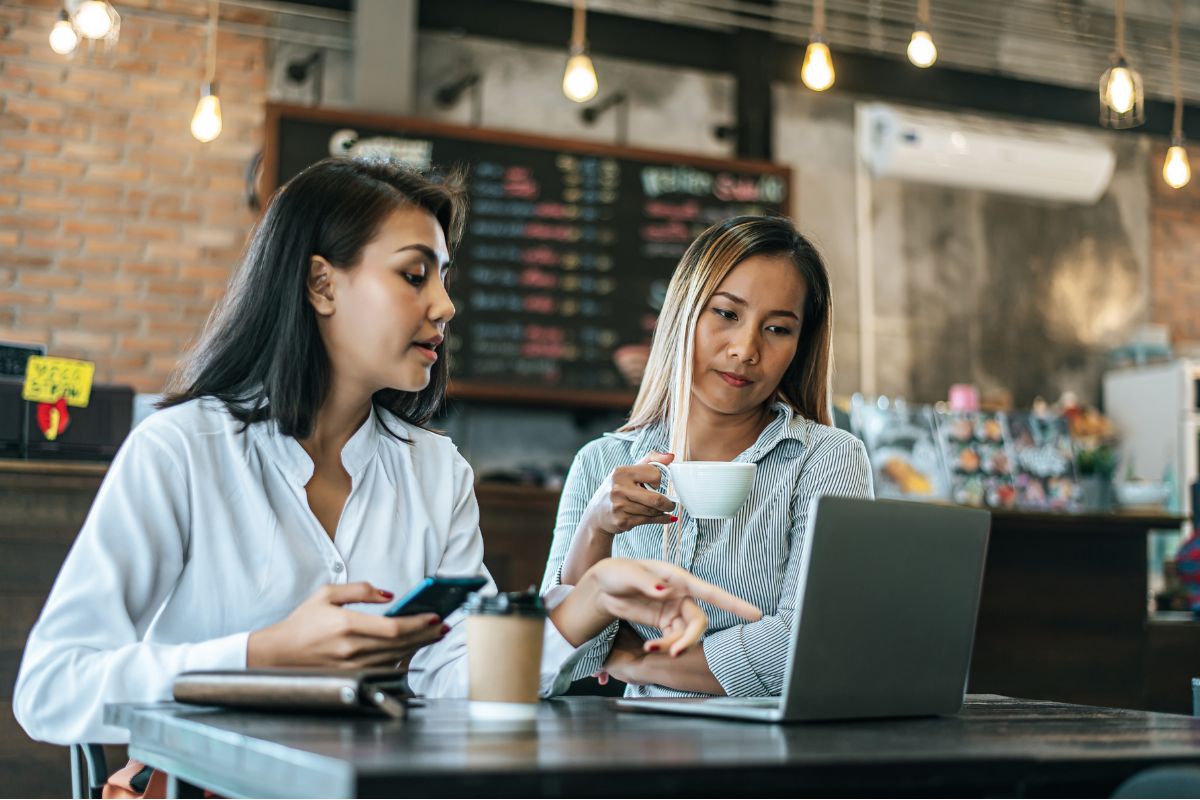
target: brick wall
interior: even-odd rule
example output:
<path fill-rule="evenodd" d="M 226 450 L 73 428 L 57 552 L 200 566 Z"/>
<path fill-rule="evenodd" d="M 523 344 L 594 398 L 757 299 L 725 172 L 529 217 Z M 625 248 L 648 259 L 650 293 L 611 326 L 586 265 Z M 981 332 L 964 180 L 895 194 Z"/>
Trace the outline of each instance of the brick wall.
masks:
<path fill-rule="evenodd" d="M 1161 179 L 1161 168 L 1167 142 L 1163 141 L 1153 152 L 1150 174 L 1154 187 L 1152 195 L 1151 283 L 1152 321 L 1168 325 L 1175 347 L 1186 346 L 1200 349 L 1200 146 L 1193 142 L 1188 151 L 1194 172 L 1192 181 L 1180 190 L 1172 189 Z"/>
<path fill-rule="evenodd" d="M 82 43 L 73 57 L 58 56 L 46 41 L 62 3 L 57 0 L 20 0 L 0 6 L 0 340 L 43 342 L 51 353 L 96 361 L 96 381 L 130 384 L 140 391 L 158 392 L 188 343 L 198 334 L 213 303 L 221 294 L 254 218 L 243 200 L 243 172 L 261 142 L 262 111 L 266 90 L 266 48 L 263 40 L 224 32 L 218 36 L 218 78 L 225 130 L 216 141 L 204 145 L 190 136 L 189 124 L 204 76 L 207 3 L 191 0 L 124 0 L 116 5 L 123 16 L 119 43 L 109 55 L 88 55 Z M 265 22 L 242 9 L 222 9 L 222 20 Z"/>
<path fill-rule="evenodd" d="M 261 142 L 262 107 L 267 91 L 266 46 L 262 40 L 223 32 L 219 38 L 219 71 L 225 128 L 221 138 L 207 145 L 195 141 L 187 130 L 204 71 L 206 3 L 197 0 L 121 0 L 118 5 L 124 16 L 120 43 L 112 55 L 61 57 L 50 51 L 46 37 L 61 5 L 58 0 L 7 0 L 0 7 L 0 340 L 44 342 L 52 353 L 96 360 L 98 381 L 127 383 L 142 391 L 158 391 L 222 290 L 253 220 L 243 201 L 243 172 Z M 1167 324 L 1177 345 L 1200 342 L 1200 148 L 1192 147 L 1198 178 L 1183 190 L 1172 190 L 1160 180 L 1162 147 L 1157 147 L 1146 172 L 1152 184 L 1152 320 Z M 270 22 L 257 12 L 225 7 L 222 20 Z"/>

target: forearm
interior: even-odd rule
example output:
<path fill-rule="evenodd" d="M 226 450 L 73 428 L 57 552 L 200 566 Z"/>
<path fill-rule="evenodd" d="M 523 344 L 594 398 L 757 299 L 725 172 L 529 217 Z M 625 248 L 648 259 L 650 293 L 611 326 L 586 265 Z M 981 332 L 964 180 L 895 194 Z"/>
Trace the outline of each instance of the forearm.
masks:
<path fill-rule="evenodd" d="M 613 535 L 595 531 L 584 521 L 580 526 L 572 540 L 561 569 L 561 583 L 574 586 L 580 581 L 587 570 L 603 559 L 611 557 L 612 551 Z"/>
<path fill-rule="evenodd" d="M 716 695 L 724 695 L 725 691 L 710 670 L 701 644 L 674 658 L 662 653 L 653 653 L 644 655 L 633 669 L 629 682 L 640 684 L 654 684 L 681 691 L 698 692 Z"/>
<path fill-rule="evenodd" d="M 13 708 L 18 721 L 33 739 L 61 744 L 87 741 L 124 742 L 125 732 L 103 724 L 104 704 L 119 702 L 149 702 L 170 699 L 174 677 L 187 670 L 245 669 L 246 634 L 236 634 L 203 642 L 180 644 L 112 641 L 110 647 L 98 650 L 96 637 L 81 637 L 78 642 L 51 641 L 35 633 L 30 639 L 14 693 Z"/>
<path fill-rule="evenodd" d="M 591 576 L 584 575 L 579 580 L 575 587 L 548 615 L 550 620 L 566 640 L 574 647 L 578 647 L 596 636 L 612 623 L 616 617 L 601 611 L 599 601 L 599 590 Z"/>

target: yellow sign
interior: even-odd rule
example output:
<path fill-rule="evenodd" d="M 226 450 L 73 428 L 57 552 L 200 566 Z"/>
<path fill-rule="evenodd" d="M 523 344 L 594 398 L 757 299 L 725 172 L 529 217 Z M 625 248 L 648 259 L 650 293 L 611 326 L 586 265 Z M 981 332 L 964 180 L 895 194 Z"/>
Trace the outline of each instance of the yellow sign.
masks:
<path fill-rule="evenodd" d="M 22 396 L 25 400 L 40 403 L 54 403 L 64 396 L 68 405 L 75 407 L 88 407 L 95 367 L 93 362 L 54 357 L 32 356 L 28 359 Z"/>

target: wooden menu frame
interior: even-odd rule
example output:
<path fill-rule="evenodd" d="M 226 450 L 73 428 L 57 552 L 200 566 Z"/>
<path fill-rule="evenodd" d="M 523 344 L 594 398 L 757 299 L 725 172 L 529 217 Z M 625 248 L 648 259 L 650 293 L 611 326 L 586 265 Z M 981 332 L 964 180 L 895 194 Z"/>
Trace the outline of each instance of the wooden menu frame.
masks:
<path fill-rule="evenodd" d="M 550 137 L 505 130 L 461 126 L 408 117 L 369 112 L 270 103 L 266 105 L 263 171 L 267 195 L 275 192 L 279 167 L 281 122 L 285 119 L 399 130 L 419 134 L 531 148 L 690 166 L 701 168 L 781 176 L 789 189 L 781 210 L 786 214 L 791 215 L 792 195 L 792 170 L 788 167 L 755 160 L 718 158 L 620 146 L 582 140 Z M 507 386 L 478 382 L 452 382 L 447 395 L 452 399 L 499 403 L 561 407 L 628 410 L 636 397 L 634 391 L 604 391 L 558 388 Z"/>

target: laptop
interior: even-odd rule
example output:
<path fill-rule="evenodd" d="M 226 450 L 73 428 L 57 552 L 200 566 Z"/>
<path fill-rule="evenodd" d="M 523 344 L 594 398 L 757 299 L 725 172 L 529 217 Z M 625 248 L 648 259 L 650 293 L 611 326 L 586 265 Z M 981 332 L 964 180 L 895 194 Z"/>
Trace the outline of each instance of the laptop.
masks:
<path fill-rule="evenodd" d="M 771 722 L 947 715 L 959 712 L 964 701 L 991 521 L 988 511 L 924 503 L 828 497 L 813 500 L 810 531 L 804 539 L 791 644 L 782 693 L 780 697 L 622 698 L 614 702 L 622 710 L 725 717 Z"/>

